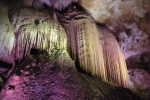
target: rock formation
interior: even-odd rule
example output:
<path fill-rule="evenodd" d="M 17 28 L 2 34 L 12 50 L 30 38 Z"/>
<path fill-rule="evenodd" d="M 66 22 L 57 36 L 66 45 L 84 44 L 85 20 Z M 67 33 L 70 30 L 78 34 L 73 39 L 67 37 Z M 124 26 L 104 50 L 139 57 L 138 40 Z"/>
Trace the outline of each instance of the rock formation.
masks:
<path fill-rule="evenodd" d="M 49 73 L 48 68 L 60 68 L 61 74 L 72 73 L 76 74 L 78 77 L 78 71 L 85 74 L 86 78 L 80 78 L 85 75 L 79 75 L 79 79 L 83 81 L 76 86 L 85 82 L 81 79 L 88 80 L 84 84 L 90 84 L 94 87 L 96 86 L 91 84 L 101 84 L 97 92 L 88 92 L 93 90 L 87 89 L 88 93 L 94 93 L 87 98 L 90 99 L 111 99 L 108 97 L 109 93 L 105 91 L 113 90 L 109 88 L 103 90 L 101 80 L 108 83 L 107 87 L 115 85 L 136 90 L 136 93 L 146 100 L 150 98 L 149 85 L 150 81 L 148 81 L 150 76 L 149 65 L 150 38 L 150 24 L 149 26 L 150 18 L 150 2 L 147 0 L 106 0 L 108 1 L 100 0 L 29 0 L 0 0 L 0 85 L 4 87 L 0 95 L 5 100 L 9 99 L 20 90 L 21 84 L 24 82 L 30 81 L 28 85 L 35 82 L 38 90 L 34 90 L 35 92 L 42 91 L 41 89 L 45 88 L 44 85 L 41 86 L 37 81 L 32 81 L 32 78 L 37 80 L 38 76 L 43 76 Z M 62 95 L 56 96 L 48 94 L 48 99 L 71 99 L 70 97 Z M 23 97 L 30 99 L 31 94 L 26 94 L 26 91 L 23 90 L 23 94 L 19 94 L 18 99 Z M 25 59 L 33 60 L 34 61 L 25 67 Z M 117 99 L 124 98 L 124 96 L 114 97 L 117 94 L 113 93 L 111 98 Z M 99 81 L 91 80 L 87 75 L 99 79 Z M 42 51 L 47 54 L 44 55 L 48 61 L 45 62 L 45 59 L 39 56 L 43 56 Z M 133 94 L 133 96 L 126 96 L 131 99 L 133 98 L 140 99 Z M 21 78 L 15 86 L 10 84 L 16 81 Z M 129 91 L 119 89 L 117 90 L 125 91 L 122 93 L 129 93 Z M 83 94 L 79 99 L 85 99 L 86 97 Z M 26 78 L 26 74 L 30 76 L 25 81 L 21 81 Z M 54 70 L 54 74 L 50 75 L 55 77 L 55 73 L 59 72 Z M 45 89 L 44 91 L 38 93 L 45 95 Z M 63 79 L 70 82 L 64 75 Z M 45 81 L 50 81 L 47 75 Z M 33 98 L 38 98 L 37 92 Z M 71 68 L 75 71 L 64 71 L 65 70 L 69 70 Z M 71 93 L 71 95 L 78 91 L 78 89 Z M 36 73 L 40 73 L 36 76 L 31 74 Z M 34 59 L 27 58 L 32 55 Z M 63 68 L 70 65 L 69 69 Z M 82 84 L 80 89 L 85 89 Z M 27 88 L 31 93 L 32 89 Z M 69 89 L 64 91 L 68 93 Z M 36 51 L 35 55 L 31 54 Z M 75 77 L 73 81 L 77 81 Z M 43 98 L 40 94 L 39 98 Z M 55 59 L 60 56 L 60 59 Z M 69 59 L 66 64 L 66 59 Z M 126 65 L 125 58 L 127 62 L 127 67 Z M 17 88 L 14 92 L 14 87 Z M 80 93 L 85 93 L 85 90 Z M 31 66 L 36 68 L 32 69 Z M 84 86 L 89 88 L 88 85 Z M 72 64 L 74 60 L 75 64 Z M 57 63 L 61 63 L 58 66 Z M 47 85 L 51 87 L 51 84 Z M 79 97 L 79 94 L 75 95 Z M 28 71 L 28 67 L 30 67 Z M 78 97 L 74 98 L 78 99 Z"/>
<path fill-rule="evenodd" d="M 65 28 L 67 32 L 68 44 L 69 51 L 71 56 L 76 63 L 78 63 L 81 68 L 87 72 L 91 73 L 92 75 L 96 75 L 106 82 L 110 82 L 118 85 L 124 87 L 129 87 L 128 83 L 128 79 L 127 70 L 124 58 L 119 46 L 117 42 L 113 36 L 109 31 L 103 29 L 104 33 L 101 33 L 101 28 L 98 29 L 93 19 L 89 15 L 82 7 L 78 5 L 78 9 L 76 6 L 76 2 L 75 5 L 70 5 L 77 8 L 69 8 L 69 12 L 64 12 L 64 15 L 58 14 L 61 23 Z M 15 61 L 16 60 L 20 61 L 27 56 L 32 48 L 51 51 L 53 49 L 65 50 L 66 48 L 66 36 L 65 32 L 61 26 L 51 17 L 50 16 L 47 11 L 39 12 L 35 10 L 32 10 L 28 8 L 19 8 L 19 11 L 17 7 L 10 10 L 9 11 L 9 16 L 10 24 L 11 24 L 14 31 L 14 36 L 12 37 L 16 39 L 13 42 L 13 47 L 11 47 L 9 52 L 13 52 L 11 53 L 10 53 L 14 59 L 15 60 L 11 59 L 11 63 Z M 58 3 L 59 1 L 58 2 L 54 2 L 54 5 Z M 0 58 L 3 59 L 4 55 Z M 55 7 L 59 10 L 57 6 Z M 8 35 L 6 36 L 9 36 L 9 32 Z"/>

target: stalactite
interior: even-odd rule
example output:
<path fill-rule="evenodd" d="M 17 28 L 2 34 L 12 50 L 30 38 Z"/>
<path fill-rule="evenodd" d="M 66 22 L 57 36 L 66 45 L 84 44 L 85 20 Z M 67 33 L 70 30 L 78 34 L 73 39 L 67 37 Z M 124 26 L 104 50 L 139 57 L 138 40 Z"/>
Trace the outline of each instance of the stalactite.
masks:
<path fill-rule="evenodd" d="M 15 38 L 16 38 L 15 44 L 16 44 L 14 48 L 15 48 L 15 59 L 20 61 L 29 54 L 31 49 L 34 48 L 42 50 L 46 50 L 49 52 L 53 49 L 61 49 L 66 50 L 67 41 L 65 32 L 63 28 L 61 26 L 58 30 L 57 25 L 58 27 L 59 23 L 53 23 L 53 21 L 52 17 L 48 14 L 41 12 L 35 12 L 34 10 L 26 9 L 20 9 L 22 10 L 14 11 L 10 14 L 11 16 L 11 22 L 14 28 L 16 34 Z M 44 14 L 46 15 L 43 15 Z M 50 17 L 47 17 L 48 16 Z"/>
<path fill-rule="evenodd" d="M 81 8 L 80 10 L 76 10 L 71 12 L 72 13 L 67 12 L 66 16 L 62 15 L 60 20 L 63 24 L 63 25 L 66 29 L 68 40 L 70 54 L 73 59 L 78 63 L 79 63 L 80 67 L 87 72 L 91 73 L 93 75 L 99 76 L 101 79 L 107 82 L 113 83 L 123 87 L 127 87 L 129 86 L 128 81 L 128 77 L 127 70 L 124 57 L 118 44 L 115 38 L 109 31 L 102 29 L 98 29 L 92 18 L 89 17 L 85 12 L 81 12 Z M 74 16 L 72 20 L 71 17 L 69 16 Z M 70 19 L 68 19 L 68 15 L 70 18 Z"/>

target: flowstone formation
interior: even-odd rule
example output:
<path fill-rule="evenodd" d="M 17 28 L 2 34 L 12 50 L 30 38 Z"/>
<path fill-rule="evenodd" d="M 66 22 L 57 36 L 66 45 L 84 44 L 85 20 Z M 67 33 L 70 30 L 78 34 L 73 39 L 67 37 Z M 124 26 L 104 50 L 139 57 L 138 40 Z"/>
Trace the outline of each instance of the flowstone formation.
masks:
<path fill-rule="evenodd" d="M 78 63 L 79 63 L 80 67 L 87 72 L 91 73 L 93 75 L 99 76 L 103 80 L 107 82 L 115 83 L 116 84 L 123 87 L 129 87 L 128 80 L 128 75 L 125 60 L 118 43 L 113 35 L 107 30 L 101 27 L 98 27 L 95 23 L 95 22 L 86 10 L 76 3 L 73 4 L 72 4 L 68 7 L 68 11 L 61 13 L 63 14 L 58 14 L 60 18 L 59 20 L 65 28 L 67 33 L 68 40 L 68 44 L 69 52 L 72 58 Z"/>

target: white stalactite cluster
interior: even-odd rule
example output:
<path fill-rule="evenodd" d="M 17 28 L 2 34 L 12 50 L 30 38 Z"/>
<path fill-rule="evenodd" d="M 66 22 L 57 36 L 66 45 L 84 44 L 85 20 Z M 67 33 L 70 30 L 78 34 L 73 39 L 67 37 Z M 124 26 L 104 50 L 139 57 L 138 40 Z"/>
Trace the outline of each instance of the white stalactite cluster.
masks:
<path fill-rule="evenodd" d="M 2 45 L 0 50 L 1 52 L 0 53 L 3 54 L 1 58 L 0 59 L 6 62 L 11 63 L 15 60 L 22 60 L 24 56 L 25 58 L 30 52 L 31 48 L 41 49 L 42 50 L 46 50 L 50 53 L 51 50 L 56 49 L 61 49 L 66 50 L 67 46 L 67 41 L 66 34 L 63 28 L 56 22 L 55 23 L 53 19 L 51 16 L 47 11 L 39 12 L 29 9 L 26 8 L 22 9 L 9 11 L 11 12 L 9 14 L 10 16 L 8 20 L 8 14 L 3 17 L 2 14 L 4 13 L 1 14 L 0 21 L 2 23 L 0 28 L 2 32 L 0 34 L 2 35 L 0 43 Z M 6 56 L 7 58 L 3 60 L 3 58 Z M 7 55 L 11 55 L 11 57 L 9 56 Z M 10 19 L 11 23 L 9 21 Z M 4 25 L 8 24 L 7 25 L 7 26 Z"/>
<path fill-rule="evenodd" d="M 61 26 L 57 23 L 56 23 L 51 19 L 49 14 L 46 14 L 47 12 L 40 13 L 33 10 L 25 9 L 20 9 L 22 10 L 12 12 L 11 20 L 14 27 L 17 38 L 16 41 L 16 46 L 15 53 L 16 51 L 15 58 L 16 58 L 20 60 L 29 53 L 31 48 L 33 48 L 45 50 L 49 50 L 49 52 L 53 49 L 66 49 L 66 45 L 67 39 L 65 33 L 65 32 Z"/>
<path fill-rule="evenodd" d="M 92 19 L 87 15 L 82 12 L 78 11 L 77 12 L 75 11 L 70 12 L 66 14 L 64 14 L 68 16 L 63 16 L 61 19 L 62 22 L 65 22 L 63 24 L 67 31 L 68 42 L 69 48 L 70 53 L 73 59 L 81 65 L 79 66 L 85 70 L 85 71 L 97 76 L 101 77 L 101 79 L 107 82 L 115 83 L 116 84 L 123 87 L 129 87 L 128 80 L 128 75 L 125 60 L 118 43 L 113 35 L 108 31 L 102 28 L 98 29 L 98 28 Z M 74 16 L 72 20 L 71 17 L 71 16 Z"/>

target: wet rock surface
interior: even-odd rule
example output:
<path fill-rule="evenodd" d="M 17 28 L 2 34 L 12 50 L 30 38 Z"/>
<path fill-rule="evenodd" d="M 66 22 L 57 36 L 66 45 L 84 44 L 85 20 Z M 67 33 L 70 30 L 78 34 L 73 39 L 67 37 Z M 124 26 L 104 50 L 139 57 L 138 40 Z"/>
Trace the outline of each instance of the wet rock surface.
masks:
<path fill-rule="evenodd" d="M 107 83 L 102 82 L 98 79 L 82 73 L 78 72 L 74 66 L 74 62 L 70 59 L 69 55 L 64 51 L 53 51 L 50 56 L 44 52 L 40 52 L 40 54 L 36 54 L 30 55 L 19 64 L 16 65 L 17 69 L 8 80 L 4 86 L 0 94 L 0 96 L 1 100 L 121 100 L 140 100 L 140 98 L 133 93 L 128 89 L 126 89 L 114 86 Z"/>

